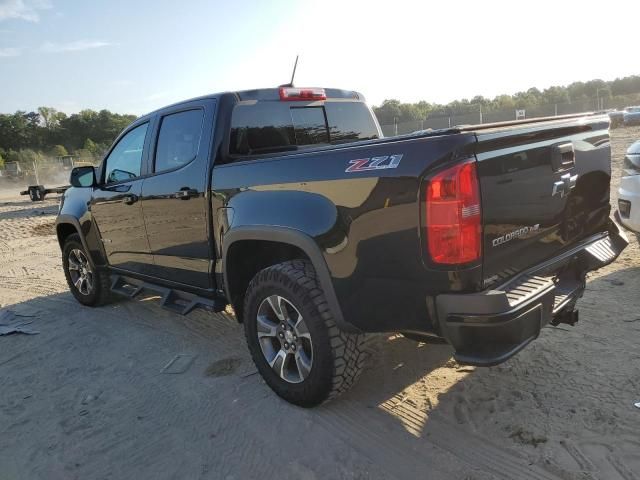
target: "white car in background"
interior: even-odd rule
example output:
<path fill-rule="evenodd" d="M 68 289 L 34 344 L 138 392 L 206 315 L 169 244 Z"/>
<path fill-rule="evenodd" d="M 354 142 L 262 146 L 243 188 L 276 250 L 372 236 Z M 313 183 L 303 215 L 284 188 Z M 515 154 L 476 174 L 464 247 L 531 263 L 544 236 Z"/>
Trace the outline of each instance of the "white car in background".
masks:
<path fill-rule="evenodd" d="M 637 234 L 640 234 L 640 139 L 629 147 L 626 153 L 624 161 L 618 194 L 618 208 L 623 225 Z"/>

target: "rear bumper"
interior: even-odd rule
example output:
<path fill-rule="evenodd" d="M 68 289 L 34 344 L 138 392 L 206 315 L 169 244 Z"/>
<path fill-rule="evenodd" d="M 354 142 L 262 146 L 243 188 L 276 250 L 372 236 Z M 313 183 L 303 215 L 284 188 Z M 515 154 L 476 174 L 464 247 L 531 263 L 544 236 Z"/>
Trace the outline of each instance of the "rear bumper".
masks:
<path fill-rule="evenodd" d="M 614 261 L 627 245 L 628 241 L 616 223 L 612 221 L 609 233 L 594 236 L 572 249 L 511 279 L 498 288 L 474 294 L 444 294 L 436 297 L 436 307 L 441 333 L 454 347 L 456 360 L 461 363 L 482 366 L 496 365 L 516 354 L 537 337 L 543 326 L 573 312 L 575 303 L 584 293 L 586 273 L 602 267 Z"/>

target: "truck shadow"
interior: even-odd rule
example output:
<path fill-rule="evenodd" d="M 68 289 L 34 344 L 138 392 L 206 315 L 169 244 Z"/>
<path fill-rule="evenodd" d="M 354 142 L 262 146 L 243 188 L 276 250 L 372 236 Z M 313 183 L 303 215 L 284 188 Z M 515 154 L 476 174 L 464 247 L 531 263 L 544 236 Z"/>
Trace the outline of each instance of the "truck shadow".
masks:
<path fill-rule="evenodd" d="M 589 280 L 584 297 L 579 301 L 580 321 L 576 326 L 543 327 L 540 337 L 515 357 L 500 365 L 488 368 L 475 368 L 456 364 L 449 345 L 426 345 L 393 335 L 378 350 L 373 361 L 354 390 L 344 397 L 350 414 L 369 429 L 383 429 L 388 440 L 403 449 L 424 449 L 430 443 L 495 475 L 529 479 L 525 466 L 565 478 L 578 472 L 598 478 L 627 479 L 640 475 L 639 443 L 636 432 L 640 429 L 640 417 L 628 414 L 633 402 L 638 400 L 640 365 L 636 340 L 640 332 L 640 269 L 635 262 L 620 258 L 621 263 L 627 267 Z M 333 414 L 341 415 L 340 400 L 325 407 Z"/>

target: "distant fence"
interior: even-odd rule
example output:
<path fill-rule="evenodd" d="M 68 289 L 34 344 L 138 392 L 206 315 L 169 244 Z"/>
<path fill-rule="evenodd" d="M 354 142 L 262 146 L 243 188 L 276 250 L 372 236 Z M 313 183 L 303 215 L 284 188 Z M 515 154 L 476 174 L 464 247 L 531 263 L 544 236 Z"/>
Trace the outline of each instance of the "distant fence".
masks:
<path fill-rule="evenodd" d="M 516 120 L 516 109 L 508 109 L 484 111 L 478 104 L 473 112 L 459 113 L 448 111 L 431 112 L 427 118 L 420 120 L 381 125 L 384 135 L 391 136 L 406 134 L 425 129 L 439 129 L 452 127 L 458 125 L 472 125 L 512 120 Z M 578 102 L 541 105 L 524 109 L 526 118 L 535 118 L 609 109 L 621 109 L 631 104 L 628 98 L 617 99 L 600 97 Z M 640 103 L 637 99 L 635 103 Z"/>

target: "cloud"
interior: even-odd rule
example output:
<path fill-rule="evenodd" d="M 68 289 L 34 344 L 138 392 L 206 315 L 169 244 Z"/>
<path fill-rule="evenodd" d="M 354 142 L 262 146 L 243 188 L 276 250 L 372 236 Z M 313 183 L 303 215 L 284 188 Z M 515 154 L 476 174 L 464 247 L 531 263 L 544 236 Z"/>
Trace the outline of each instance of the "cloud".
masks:
<path fill-rule="evenodd" d="M 40 48 L 41 51 L 49 53 L 58 53 L 82 51 L 115 45 L 109 42 L 84 40 L 75 41 L 66 43 L 61 43 L 45 42 Z"/>
<path fill-rule="evenodd" d="M 0 57 L 15 57 L 20 55 L 21 53 L 21 49 L 19 48 L 8 47 L 4 48 L 0 48 Z"/>
<path fill-rule="evenodd" d="M 12 19 L 18 19 L 31 22 L 39 22 L 40 18 L 39 11 L 53 8 L 49 0 L 0 0 L 0 21 Z"/>

